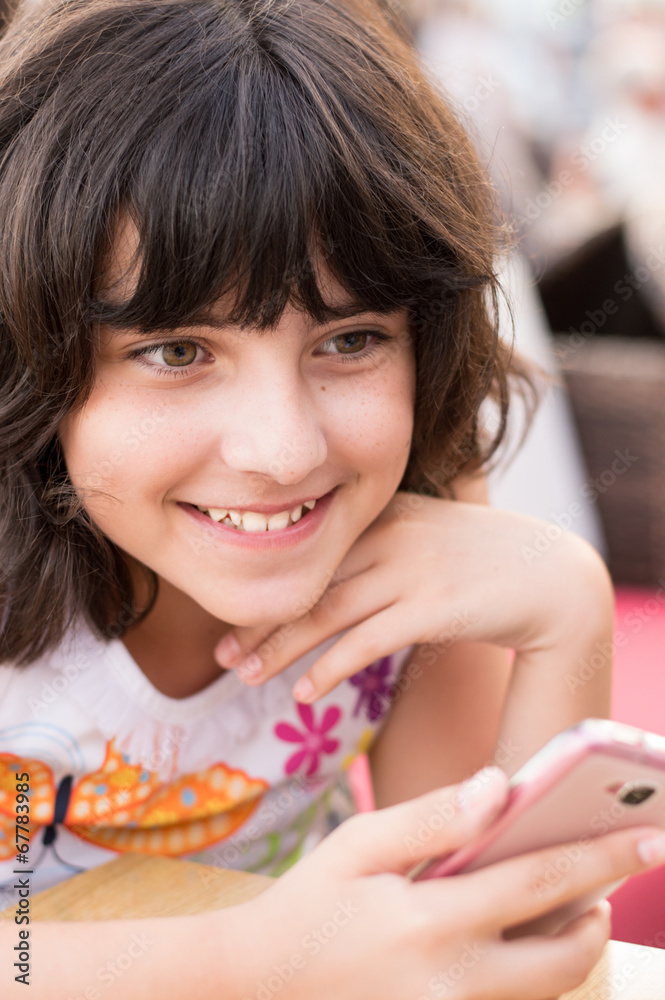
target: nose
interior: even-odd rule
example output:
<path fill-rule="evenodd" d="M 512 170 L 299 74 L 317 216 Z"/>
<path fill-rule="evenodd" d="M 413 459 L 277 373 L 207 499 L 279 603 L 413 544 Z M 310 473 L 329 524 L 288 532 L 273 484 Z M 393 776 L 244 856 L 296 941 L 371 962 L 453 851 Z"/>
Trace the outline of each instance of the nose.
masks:
<path fill-rule="evenodd" d="M 231 400 L 227 400 L 229 417 L 221 436 L 221 455 L 226 465 L 240 472 L 264 475 L 283 485 L 297 484 L 325 462 L 327 455 L 326 438 L 307 385 L 294 373 L 280 375 L 274 368 L 265 367 L 259 372 L 255 368 L 242 386 L 238 386 Z"/>

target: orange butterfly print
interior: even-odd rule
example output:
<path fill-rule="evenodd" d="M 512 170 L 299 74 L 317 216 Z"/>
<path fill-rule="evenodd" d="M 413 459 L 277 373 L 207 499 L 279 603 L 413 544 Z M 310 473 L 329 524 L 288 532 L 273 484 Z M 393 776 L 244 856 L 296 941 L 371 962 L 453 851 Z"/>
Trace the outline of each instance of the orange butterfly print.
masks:
<path fill-rule="evenodd" d="M 44 843 L 52 843 L 59 823 L 84 840 L 114 851 L 176 856 L 200 850 L 233 834 L 255 810 L 269 785 L 264 780 L 252 778 L 240 770 L 233 770 L 219 762 L 202 771 L 183 776 L 166 785 L 155 773 L 129 763 L 110 741 L 107 745 L 106 759 L 99 770 L 74 779 L 66 776 L 57 787 L 51 768 L 42 761 L 0 753 L 0 860 L 6 860 L 16 854 L 15 836 L 16 773 L 26 771 L 30 776 L 30 837 L 45 826 Z"/>

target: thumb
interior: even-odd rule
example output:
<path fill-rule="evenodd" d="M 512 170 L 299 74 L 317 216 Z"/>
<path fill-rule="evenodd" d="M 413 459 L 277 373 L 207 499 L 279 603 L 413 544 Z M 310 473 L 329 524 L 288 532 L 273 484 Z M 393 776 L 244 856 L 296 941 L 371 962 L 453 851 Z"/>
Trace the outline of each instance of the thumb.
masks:
<path fill-rule="evenodd" d="M 343 824 L 321 844 L 335 853 L 328 861 L 342 875 L 363 875 L 390 872 L 405 874 L 419 862 L 450 853 L 481 832 L 502 809 L 507 796 L 507 777 L 498 767 L 488 766 L 460 785 L 439 789 L 412 800 L 371 813 L 360 814 Z"/>

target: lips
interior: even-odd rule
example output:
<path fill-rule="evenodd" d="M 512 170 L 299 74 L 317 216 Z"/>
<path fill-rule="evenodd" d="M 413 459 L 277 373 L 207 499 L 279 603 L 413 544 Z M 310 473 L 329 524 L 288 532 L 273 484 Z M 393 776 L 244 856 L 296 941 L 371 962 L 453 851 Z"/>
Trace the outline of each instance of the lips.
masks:
<path fill-rule="evenodd" d="M 272 528 L 262 527 L 258 530 L 239 529 L 230 518 L 231 513 L 245 515 L 244 511 L 229 512 L 221 521 L 216 521 L 208 514 L 199 509 L 202 505 L 195 505 L 185 502 L 178 502 L 178 506 L 206 530 L 210 541 L 216 540 L 245 548 L 264 550 L 286 548 L 299 543 L 316 533 L 318 528 L 324 521 L 338 488 L 336 487 L 317 499 L 310 510 L 302 503 L 303 513 L 296 523 L 290 523 L 283 528 Z M 274 514 L 263 514 L 263 518 L 272 518 Z M 212 508 L 222 512 L 225 508 Z"/>

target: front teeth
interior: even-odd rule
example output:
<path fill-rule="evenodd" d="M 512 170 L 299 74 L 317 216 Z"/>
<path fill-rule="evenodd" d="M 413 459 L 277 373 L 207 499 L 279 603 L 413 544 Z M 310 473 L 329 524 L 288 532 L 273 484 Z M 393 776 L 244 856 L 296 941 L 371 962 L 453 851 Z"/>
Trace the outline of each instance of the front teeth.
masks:
<path fill-rule="evenodd" d="M 267 519 L 267 530 L 271 531 L 274 530 L 281 530 L 287 527 L 290 522 L 290 514 L 288 510 L 274 515 Z M 262 515 L 252 515 L 258 517 Z M 243 523 L 245 520 L 243 517 Z"/>
<path fill-rule="evenodd" d="M 241 512 L 229 509 L 197 507 L 200 511 L 207 514 L 215 521 L 249 532 L 257 532 L 281 530 L 299 521 L 303 513 L 303 509 L 312 510 L 317 500 L 310 500 L 290 510 L 286 510 L 270 516 L 250 511 Z"/>
<path fill-rule="evenodd" d="M 209 516 L 215 521 L 218 522 L 222 521 L 224 518 L 228 516 L 228 510 L 222 509 L 210 508 L 208 511 Z M 200 510 L 203 508 L 199 508 Z"/>
<path fill-rule="evenodd" d="M 253 532 L 266 531 L 268 523 L 268 517 L 262 514 L 248 511 L 242 515 L 242 524 L 245 531 Z"/>

